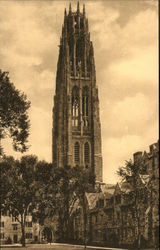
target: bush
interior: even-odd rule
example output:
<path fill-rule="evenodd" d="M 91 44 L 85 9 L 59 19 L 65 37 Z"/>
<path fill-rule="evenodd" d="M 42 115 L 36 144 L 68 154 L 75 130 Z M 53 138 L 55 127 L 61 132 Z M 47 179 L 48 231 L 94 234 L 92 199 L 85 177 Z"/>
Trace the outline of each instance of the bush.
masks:
<path fill-rule="evenodd" d="M 12 238 L 11 240 L 10 235 L 5 242 L 5 244 L 12 244 Z"/>

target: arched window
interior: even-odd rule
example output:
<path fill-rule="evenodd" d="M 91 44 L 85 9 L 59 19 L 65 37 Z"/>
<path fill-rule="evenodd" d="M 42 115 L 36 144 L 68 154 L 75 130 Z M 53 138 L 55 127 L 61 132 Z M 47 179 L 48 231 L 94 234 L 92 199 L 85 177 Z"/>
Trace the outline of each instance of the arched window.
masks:
<path fill-rule="evenodd" d="M 87 164 L 87 167 L 90 161 L 90 151 L 89 144 L 87 141 L 84 145 L 84 160 L 86 166 Z"/>
<path fill-rule="evenodd" d="M 77 86 L 75 86 L 74 88 L 73 86 L 72 95 L 72 125 L 77 127 L 79 124 L 79 90 Z"/>
<path fill-rule="evenodd" d="M 82 96 L 82 110 L 84 125 L 85 126 L 87 127 L 88 125 L 88 105 L 89 99 L 88 88 L 86 85 L 83 89 Z"/>
<path fill-rule="evenodd" d="M 78 142 L 75 142 L 74 147 L 74 160 L 75 164 L 79 164 L 80 160 L 80 146 Z"/>

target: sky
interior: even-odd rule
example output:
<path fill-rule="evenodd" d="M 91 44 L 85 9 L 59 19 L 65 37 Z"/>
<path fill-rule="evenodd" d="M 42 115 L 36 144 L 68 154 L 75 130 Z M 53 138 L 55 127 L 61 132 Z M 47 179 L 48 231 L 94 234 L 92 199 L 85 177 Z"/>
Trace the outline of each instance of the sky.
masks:
<path fill-rule="evenodd" d="M 158 1 L 154 0 L 86 0 L 80 2 L 80 8 L 82 11 L 82 5 L 85 1 L 86 12 L 89 22 L 89 28 L 94 48 L 96 68 L 96 79 L 99 92 L 101 129 L 102 139 L 103 173 L 103 180 L 107 183 L 116 183 L 118 179 L 116 172 L 119 166 L 123 166 L 126 160 L 132 159 L 133 153 L 140 151 L 149 150 L 149 145 L 158 140 Z M 9 71 L 9 75 L 11 80 L 17 88 L 25 93 L 31 102 L 31 107 L 29 113 L 31 124 L 29 140 L 30 149 L 26 154 L 36 154 L 40 160 L 51 161 L 52 143 L 52 117 L 53 97 L 55 90 L 55 82 L 58 53 L 58 46 L 60 41 L 61 29 L 64 18 L 64 7 L 69 8 L 69 1 L 35 0 L 0 0 L 0 68 L 5 71 Z M 7 139 L 3 141 L 5 153 L 17 157 L 21 157 L 21 153 L 15 153 L 12 149 L 11 141 Z M 72 9 L 76 11 L 76 0 L 72 0 Z"/>

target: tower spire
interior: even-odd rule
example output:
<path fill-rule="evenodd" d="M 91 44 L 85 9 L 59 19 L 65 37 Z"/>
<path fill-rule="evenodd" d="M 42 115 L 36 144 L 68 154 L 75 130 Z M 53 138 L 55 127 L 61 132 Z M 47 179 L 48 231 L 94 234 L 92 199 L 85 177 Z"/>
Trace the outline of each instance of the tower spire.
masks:
<path fill-rule="evenodd" d="M 79 1 L 77 3 L 77 12 L 79 15 L 80 12 Z"/>
<path fill-rule="evenodd" d="M 67 14 L 66 8 L 65 7 L 64 15 L 66 18 Z"/>
<path fill-rule="evenodd" d="M 70 1 L 69 8 L 69 14 L 71 14 L 72 10 L 71 6 L 71 2 Z"/>
<path fill-rule="evenodd" d="M 85 17 L 85 4 L 83 4 L 83 14 Z"/>

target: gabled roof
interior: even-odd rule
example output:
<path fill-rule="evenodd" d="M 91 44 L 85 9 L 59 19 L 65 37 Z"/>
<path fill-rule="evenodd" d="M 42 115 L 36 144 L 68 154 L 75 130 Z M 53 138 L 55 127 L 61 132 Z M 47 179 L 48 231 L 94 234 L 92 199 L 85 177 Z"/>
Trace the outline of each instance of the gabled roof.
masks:
<path fill-rule="evenodd" d="M 148 159 L 148 154 L 145 150 L 143 154 L 143 158 L 144 160 Z"/>
<path fill-rule="evenodd" d="M 102 193 L 105 194 L 107 193 L 113 195 L 113 194 L 115 190 L 116 185 L 112 184 L 103 184 L 101 187 Z"/>
<path fill-rule="evenodd" d="M 144 185 L 147 185 L 149 181 L 150 178 L 149 175 L 139 175 L 141 180 Z"/>
<path fill-rule="evenodd" d="M 147 216 L 150 211 L 151 207 L 149 206 L 145 212 L 145 216 L 146 214 Z"/>
<path fill-rule="evenodd" d="M 88 209 L 92 209 L 96 207 L 96 204 L 98 200 L 102 195 L 103 197 L 103 194 L 101 193 L 85 193 L 85 195 L 88 205 Z M 72 213 L 76 211 L 77 208 L 78 210 L 81 206 L 79 199 L 78 198 L 75 202 L 73 207 L 72 208 Z"/>
<path fill-rule="evenodd" d="M 121 193 L 121 183 L 117 182 L 116 186 L 115 187 L 114 195 L 117 194 Z"/>
<path fill-rule="evenodd" d="M 122 192 L 128 193 L 133 190 L 132 189 L 132 188 L 130 183 L 125 181 L 124 181 L 120 183 L 119 182 L 119 186 Z"/>
<path fill-rule="evenodd" d="M 96 204 L 99 198 L 102 194 L 103 193 L 86 193 L 86 197 L 88 204 L 88 208 L 91 209 L 95 208 L 96 206 Z"/>
<path fill-rule="evenodd" d="M 122 192 L 128 193 L 132 191 L 133 190 L 131 182 L 127 181 L 121 181 L 123 182 L 119 183 L 118 184 Z M 139 174 L 138 178 L 137 176 L 138 180 L 139 185 L 140 184 L 147 185 L 149 181 L 150 177 L 149 179 L 149 175 L 143 175 Z"/>

